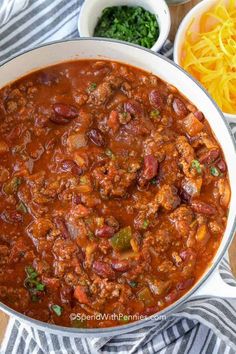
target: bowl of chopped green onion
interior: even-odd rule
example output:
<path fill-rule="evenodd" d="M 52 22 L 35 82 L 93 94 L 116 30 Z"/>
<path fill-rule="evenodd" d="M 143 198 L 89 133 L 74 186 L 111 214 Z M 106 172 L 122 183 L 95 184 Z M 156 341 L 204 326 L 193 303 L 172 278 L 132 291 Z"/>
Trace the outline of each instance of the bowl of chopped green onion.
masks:
<path fill-rule="evenodd" d="M 137 44 L 146 48 L 152 49 L 154 51 L 159 51 L 165 42 L 169 34 L 171 21 L 168 6 L 164 0 L 85 0 L 80 12 L 78 23 L 78 29 L 81 37 L 102 37 L 115 39 Z"/>

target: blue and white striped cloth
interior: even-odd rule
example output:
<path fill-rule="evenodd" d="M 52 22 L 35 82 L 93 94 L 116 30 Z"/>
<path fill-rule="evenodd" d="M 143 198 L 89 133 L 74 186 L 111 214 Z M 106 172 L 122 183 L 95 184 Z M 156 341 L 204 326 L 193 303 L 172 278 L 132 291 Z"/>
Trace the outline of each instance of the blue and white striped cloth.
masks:
<path fill-rule="evenodd" d="M 0 354 L 73 354 L 77 353 L 86 354 L 106 353 L 135 354 L 151 354 L 155 353 L 166 354 L 236 354 L 236 300 L 214 298 L 196 299 L 187 302 L 174 314 L 162 321 L 156 322 L 152 325 L 148 324 L 138 331 L 110 338 L 70 338 L 66 336 L 57 336 L 53 334 L 43 332 L 27 326 L 12 318 L 9 322 L 5 337 L 0 350 Z M 0 64 L 19 53 L 43 43 L 61 39 L 74 38 L 78 37 L 77 24 L 78 15 L 82 0 L 0 0 Z M 236 282 L 232 276 L 226 257 L 221 265 L 221 274 L 224 280 L 232 286 L 236 286 Z M 171 56 L 172 49 L 168 41 L 161 52 L 167 56 Z M 236 124 L 232 129 L 236 135 Z"/>

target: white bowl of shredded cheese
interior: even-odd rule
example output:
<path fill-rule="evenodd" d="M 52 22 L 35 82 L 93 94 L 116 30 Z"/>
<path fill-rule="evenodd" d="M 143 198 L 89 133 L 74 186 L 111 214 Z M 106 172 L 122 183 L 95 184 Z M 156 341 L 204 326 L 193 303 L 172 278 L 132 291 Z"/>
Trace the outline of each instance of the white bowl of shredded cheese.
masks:
<path fill-rule="evenodd" d="M 174 45 L 174 61 L 182 67 L 198 80 L 206 88 L 223 112 L 228 121 L 236 123 L 236 43 L 235 39 L 236 33 L 236 5 L 235 0 L 203 0 L 188 13 L 183 20 L 178 30 Z"/>

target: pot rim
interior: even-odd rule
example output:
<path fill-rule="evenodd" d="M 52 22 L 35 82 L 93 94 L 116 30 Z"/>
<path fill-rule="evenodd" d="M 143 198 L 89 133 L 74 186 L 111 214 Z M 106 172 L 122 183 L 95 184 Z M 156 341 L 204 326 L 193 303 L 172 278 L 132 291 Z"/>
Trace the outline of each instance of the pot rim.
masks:
<path fill-rule="evenodd" d="M 25 315 L 15 310 L 0 302 L 0 309 L 22 321 L 45 329 L 52 333 L 62 332 L 66 335 L 73 335 L 92 336 L 96 337 L 116 335 L 118 334 L 130 332 L 151 321 L 168 315 L 175 310 L 195 293 L 208 279 L 216 269 L 227 250 L 234 235 L 234 231 L 236 228 L 236 212 L 233 221 L 232 228 L 229 233 L 228 238 L 223 249 L 221 251 L 214 263 L 213 262 L 206 272 L 196 284 L 193 288 L 192 288 L 175 302 L 162 310 L 154 314 L 143 319 L 138 320 L 125 325 L 102 328 L 94 328 L 86 329 L 62 326 L 40 321 Z M 193 77 L 187 72 L 173 61 L 166 57 L 149 49 L 142 47 L 138 45 L 118 40 L 112 39 L 93 37 L 79 37 L 81 38 L 59 40 L 39 45 L 35 47 L 24 51 L 14 56 L 0 65 L 0 72 L 4 67 L 4 66 L 18 57 L 47 46 L 56 45 L 60 43 L 85 41 L 115 43 L 125 46 L 132 47 L 145 51 L 152 55 L 157 56 L 162 60 L 166 61 L 191 79 L 205 94 L 215 107 L 222 119 L 227 130 L 234 147 L 234 151 L 232 153 L 236 154 L 236 142 L 226 119 L 216 103 L 211 97 L 204 87 Z M 43 68 L 37 68 L 31 72 L 33 72 Z M 20 77 L 24 77 L 26 74 Z M 61 63 L 59 62 L 54 65 Z"/>

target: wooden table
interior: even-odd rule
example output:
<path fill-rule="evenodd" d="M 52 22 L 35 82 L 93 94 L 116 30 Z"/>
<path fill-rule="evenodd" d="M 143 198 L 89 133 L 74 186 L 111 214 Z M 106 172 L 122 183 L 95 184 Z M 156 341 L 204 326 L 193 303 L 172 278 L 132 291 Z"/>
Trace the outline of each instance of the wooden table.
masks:
<path fill-rule="evenodd" d="M 170 8 L 172 23 L 170 35 L 170 38 L 173 42 L 175 35 L 175 34 L 179 24 L 187 12 L 195 5 L 201 1 L 202 0 L 194 0 L 182 5 L 174 5 L 170 6 Z M 232 244 L 229 251 L 230 260 L 231 266 L 236 277 L 236 236 L 235 239 Z M 1 343 L 5 333 L 5 331 L 9 318 L 7 315 L 0 311 L 0 343 Z"/>

